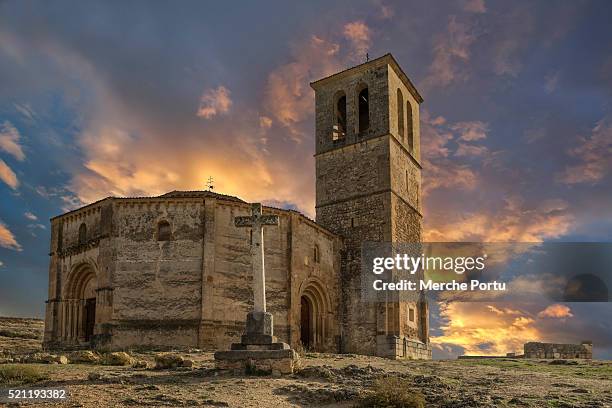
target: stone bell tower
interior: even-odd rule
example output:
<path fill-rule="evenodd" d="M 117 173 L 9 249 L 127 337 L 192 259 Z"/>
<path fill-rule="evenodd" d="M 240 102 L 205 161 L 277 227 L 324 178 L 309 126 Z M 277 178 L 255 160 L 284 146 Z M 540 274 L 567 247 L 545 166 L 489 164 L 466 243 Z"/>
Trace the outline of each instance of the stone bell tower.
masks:
<path fill-rule="evenodd" d="M 419 104 L 424 100 L 390 53 L 381 57 L 311 83 L 315 92 L 316 118 L 316 222 L 343 237 L 346 250 L 342 264 L 342 320 L 341 351 L 395 358 L 431 358 L 428 331 L 428 310 L 426 300 L 368 303 L 361 300 L 361 246 L 364 241 L 421 243 L 422 227 L 421 194 L 421 169 L 419 127 Z"/>

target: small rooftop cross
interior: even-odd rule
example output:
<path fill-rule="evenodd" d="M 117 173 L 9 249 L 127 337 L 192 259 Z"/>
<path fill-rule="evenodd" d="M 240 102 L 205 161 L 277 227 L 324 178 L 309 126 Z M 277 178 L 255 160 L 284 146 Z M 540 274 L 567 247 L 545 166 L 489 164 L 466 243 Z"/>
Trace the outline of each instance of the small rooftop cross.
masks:
<path fill-rule="evenodd" d="M 262 207 L 260 203 L 253 203 L 251 206 L 252 216 L 241 216 L 234 219 L 236 227 L 248 227 L 252 228 L 252 240 L 251 251 L 253 275 L 254 312 L 266 312 L 265 287 L 264 245 L 263 244 L 263 227 L 267 225 L 279 225 L 279 217 L 276 215 L 262 215 Z"/>

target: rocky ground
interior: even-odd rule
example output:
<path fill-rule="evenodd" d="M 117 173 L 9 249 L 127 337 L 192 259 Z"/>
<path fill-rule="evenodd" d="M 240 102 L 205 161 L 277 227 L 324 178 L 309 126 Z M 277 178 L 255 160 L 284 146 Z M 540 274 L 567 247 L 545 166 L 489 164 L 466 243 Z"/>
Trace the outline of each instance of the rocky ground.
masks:
<path fill-rule="evenodd" d="M 379 358 L 349 355 L 306 354 L 302 356 L 303 369 L 290 377 L 220 375 L 214 368 L 212 354 L 193 350 L 160 356 L 154 352 L 136 353 L 113 358 L 82 353 L 75 355 L 66 354 L 66 361 L 80 355 L 85 362 L 67 364 L 58 356 L 51 358 L 47 355 L 9 353 L 4 337 L 0 337 L 0 353 L 4 350 L 4 364 L 0 364 L 0 389 L 11 387 L 66 387 L 70 394 L 68 403 L 46 403 L 45 406 L 101 407 L 112 406 L 143 406 L 264 407 L 293 407 L 297 406 L 336 407 L 367 406 L 366 398 L 376 393 L 381 384 L 390 379 L 400 379 L 394 383 L 398 393 L 421 394 L 427 407 L 612 407 L 612 362 L 597 361 L 496 359 L 440 361 L 392 361 Z M 7 381 L 1 370 L 10 371 L 15 367 L 32 369 L 37 376 Z M 14 361 L 52 361 L 52 364 L 24 363 Z M 168 368 L 155 368 L 156 356 L 158 364 Z M 130 364 L 124 366 L 103 364 Z"/>

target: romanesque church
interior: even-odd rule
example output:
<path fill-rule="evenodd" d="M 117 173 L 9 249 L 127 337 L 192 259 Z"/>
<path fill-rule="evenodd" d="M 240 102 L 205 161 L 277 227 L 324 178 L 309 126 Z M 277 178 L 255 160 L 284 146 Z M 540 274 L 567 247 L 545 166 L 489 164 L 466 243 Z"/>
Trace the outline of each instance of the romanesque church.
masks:
<path fill-rule="evenodd" d="M 266 301 L 274 319 L 275 336 L 295 347 L 315 351 L 365 354 L 397 358 L 431 358 L 427 301 L 422 297 L 415 301 L 364 302 L 360 295 L 361 246 L 364 241 L 397 242 L 420 242 L 422 229 L 419 106 L 423 99 L 390 53 L 386 55 L 311 83 L 315 92 L 316 138 L 316 222 L 295 211 L 264 206 L 263 213 L 279 215 L 279 225 L 266 227 L 264 240 L 266 271 Z M 205 191 L 173 191 L 160 196 L 126 198 L 110 197 L 51 219 L 51 233 L 48 299 L 46 305 L 44 344 L 47 349 L 86 347 L 121 349 L 132 347 L 193 347 L 207 350 L 224 349 L 241 337 L 244 327 L 244 317 L 253 305 L 249 228 L 235 228 L 234 217 L 250 214 L 250 204 L 236 197 Z"/>

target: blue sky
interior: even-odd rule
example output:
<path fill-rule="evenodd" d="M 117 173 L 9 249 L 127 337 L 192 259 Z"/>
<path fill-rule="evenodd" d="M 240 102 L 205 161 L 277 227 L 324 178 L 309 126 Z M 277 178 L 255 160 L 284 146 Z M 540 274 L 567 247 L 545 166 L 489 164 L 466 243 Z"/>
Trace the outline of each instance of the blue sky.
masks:
<path fill-rule="evenodd" d="M 175 189 L 199 189 L 213 175 L 217 191 L 295 209 L 314 215 L 313 94 L 307 82 L 364 61 L 366 51 L 374 58 L 391 51 L 422 94 L 421 123 L 424 169 L 425 237 L 433 241 L 608 241 L 612 240 L 612 6 L 606 1 L 545 2 L 541 1 L 491 2 L 484 0 L 421 2 L 372 0 L 336 2 L 87 2 L 4 1 L 0 6 L 0 315 L 41 316 L 46 299 L 49 217 L 109 195 L 158 194 Z M 433 333 L 441 338 L 438 353 L 475 348 L 481 342 L 472 329 L 453 325 L 468 313 L 496 328 L 513 327 L 505 336 L 574 339 L 576 328 L 592 334 L 610 357 L 612 334 L 601 327 L 609 305 L 571 305 L 565 317 L 542 317 L 547 304 L 501 308 L 456 306 L 432 314 Z M 499 350 L 509 345 L 497 338 Z"/>

